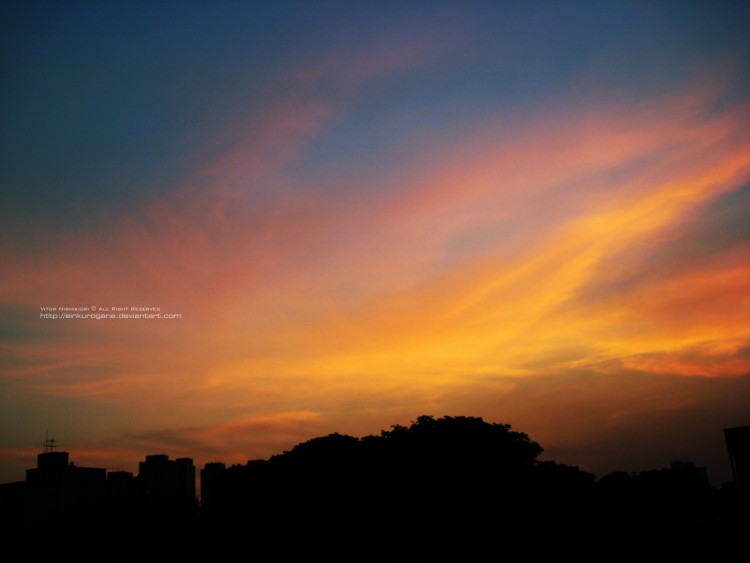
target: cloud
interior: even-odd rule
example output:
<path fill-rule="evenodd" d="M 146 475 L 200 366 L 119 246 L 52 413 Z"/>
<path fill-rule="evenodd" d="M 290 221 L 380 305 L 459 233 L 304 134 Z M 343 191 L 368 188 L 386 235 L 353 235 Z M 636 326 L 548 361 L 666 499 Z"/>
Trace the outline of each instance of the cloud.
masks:
<path fill-rule="evenodd" d="M 223 423 L 204 426 L 189 426 L 122 436 L 120 440 L 132 448 L 137 447 L 144 451 L 169 452 L 176 456 L 193 456 L 195 452 L 200 452 L 203 460 L 218 459 L 240 463 L 254 457 L 267 458 L 306 439 L 306 437 L 322 432 L 325 425 L 320 413 L 309 411 L 288 411 L 284 412 L 248 414 Z"/>
<path fill-rule="evenodd" d="M 377 373 L 379 383 L 366 381 L 363 390 L 401 376 L 420 389 L 419 373 L 486 372 L 528 373 L 530 363 L 589 362 L 641 353 L 662 354 L 697 341 L 724 339 L 743 309 L 727 310 L 744 292 L 741 247 L 732 264 L 717 263 L 713 271 L 699 272 L 691 262 L 691 243 L 710 229 L 715 240 L 733 206 L 711 202 L 731 197 L 746 176 L 748 161 L 742 145 L 723 151 L 738 135 L 738 107 L 721 114 L 706 113 L 717 88 L 712 84 L 696 92 L 693 87 L 645 108 L 639 105 L 548 108 L 530 122 L 495 120 L 465 131 L 459 142 L 422 140 L 422 159 L 400 169 L 397 188 L 340 201 L 340 189 L 307 190 L 316 178 L 301 178 L 287 169 L 312 141 L 332 128 L 332 107 L 293 96 L 271 105 L 264 119 L 245 129 L 247 136 L 171 194 L 121 217 L 97 239 L 86 233 L 57 242 L 43 253 L 22 258 L 12 250 L 2 290 L 15 308 L 45 304 L 155 305 L 184 315 L 177 322 L 75 322 L 65 343 L 9 347 L 9 355 L 51 358 L 32 385 L 37 392 L 104 394 L 151 385 L 168 390 L 178 368 L 182 384 L 197 390 L 210 379 L 227 382 L 226 372 L 321 378 L 329 383 L 361 373 Z M 661 347 L 653 335 L 664 326 L 653 321 L 684 314 L 687 307 L 696 314 L 680 336 Z M 683 273 L 630 296 L 621 281 L 677 266 Z M 101 383 L 73 373 L 76 365 L 100 370 Z M 24 330 L 54 331 L 48 321 L 23 322 Z M 688 219 L 713 205 L 700 226 Z M 638 325 L 653 324 L 646 338 L 637 336 Z M 681 254 L 663 241 L 683 239 Z M 726 327 L 716 339 L 707 333 L 725 322 Z M 244 387 L 253 381 L 234 374 Z M 651 248 L 658 236 L 662 254 Z"/>
<path fill-rule="evenodd" d="M 3 324 L 4 380 L 19 409 L 45 396 L 120 407 L 92 442 L 119 436 L 121 452 L 160 448 L 242 461 L 244 456 L 264 455 L 321 432 L 351 428 L 371 432 L 428 410 L 451 407 L 455 414 L 471 414 L 472 407 L 508 406 L 512 396 L 519 416 L 583 386 L 593 427 L 606 419 L 596 396 L 617 396 L 615 383 L 633 372 L 654 372 L 675 387 L 656 385 L 657 395 L 674 392 L 681 376 L 708 375 L 745 381 L 747 371 L 748 259 L 744 215 L 750 166 L 743 105 L 718 105 L 714 77 L 654 100 L 556 100 L 537 106 L 537 115 L 510 116 L 499 110 L 444 132 L 416 129 L 392 142 L 405 156 L 384 176 L 374 178 L 356 165 L 336 183 L 306 160 L 313 144 L 341 132 L 341 121 L 356 104 L 357 88 L 425 60 L 419 47 L 405 62 L 388 52 L 349 75 L 356 58 L 341 57 L 300 78 L 300 90 L 272 99 L 278 84 L 270 86 L 264 106 L 250 109 L 216 137 L 170 192 L 102 220 L 99 231 L 61 232 L 41 226 L 33 244 L 20 237 L 2 242 L 3 273 L 0 283 L 5 308 L 13 313 Z M 184 316 L 176 321 L 49 321 L 37 318 L 42 306 L 155 306 Z M 558 448 L 595 447 L 597 439 L 575 441 L 546 431 Z M 338 96 L 310 94 L 329 77 Z M 697 394 L 682 404 L 668 402 L 681 417 Z M 67 416 L 62 403 L 47 410 L 54 419 Z M 530 417 L 533 429 L 558 422 Z M 625 402 L 612 399 L 610 414 L 616 416 Z M 717 394 L 709 410 L 717 414 L 721 400 Z M 634 385 L 628 397 L 651 384 Z M 559 411 L 574 414 L 564 402 Z"/>

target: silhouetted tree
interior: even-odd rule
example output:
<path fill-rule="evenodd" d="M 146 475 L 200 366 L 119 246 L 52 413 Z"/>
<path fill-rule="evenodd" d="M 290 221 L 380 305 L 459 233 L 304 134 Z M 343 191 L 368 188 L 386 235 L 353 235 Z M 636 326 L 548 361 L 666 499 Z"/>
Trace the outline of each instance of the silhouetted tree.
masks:
<path fill-rule="evenodd" d="M 499 542 L 515 538 L 542 522 L 556 529 L 567 529 L 571 511 L 587 499 L 595 478 L 572 467 L 537 460 L 543 449 L 523 433 L 512 431 L 509 425 L 488 423 L 477 417 L 443 417 L 421 416 L 408 427 L 396 425 L 376 436 L 358 438 L 338 434 L 312 439 L 270 459 L 264 471 L 233 467 L 226 472 L 223 495 L 219 494 L 228 523 L 243 522 L 244 531 L 271 545 L 285 544 L 280 536 L 292 535 L 306 548 L 332 558 L 363 560 L 368 553 L 377 560 L 421 560 L 496 550 Z"/>
<path fill-rule="evenodd" d="M 720 546 L 736 546 L 748 541 L 748 498 L 735 489 L 716 491 L 694 472 L 676 469 L 643 471 L 639 474 L 613 473 L 599 479 L 575 467 L 539 460 L 543 448 L 523 433 L 514 431 L 506 424 L 488 423 L 477 417 L 421 416 L 408 426 L 396 425 L 375 435 L 358 438 L 336 433 L 303 442 L 269 460 L 233 466 L 217 475 L 212 485 L 212 508 L 198 515 L 193 504 L 172 499 L 155 500 L 138 493 L 125 502 L 83 505 L 43 533 L 55 543 L 90 535 L 117 549 L 119 555 L 138 555 L 155 548 L 170 558 L 233 557 L 238 549 L 259 561 L 275 561 L 320 558 L 330 561 L 377 561 L 402 562 L 498 560 L 518 555 L 518 549 L 537 556 L 572 552 L 584 559 L 599 557 L 598 544 L 614 546 L 618 553 L 635 555 L 661 547 L 672 557 L 679 553 L 691 555 Z M 19 499 L 3 513 L 11 530 L 13 506 L 21 506 Z"/>

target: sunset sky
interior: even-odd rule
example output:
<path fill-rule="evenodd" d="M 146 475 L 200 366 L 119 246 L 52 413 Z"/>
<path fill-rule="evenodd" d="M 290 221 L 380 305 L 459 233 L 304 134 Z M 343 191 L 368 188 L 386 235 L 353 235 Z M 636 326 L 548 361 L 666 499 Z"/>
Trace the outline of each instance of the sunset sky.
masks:
<path fill-rule="evenodd" d="M 722 429 L 750 424 L 750 20 L 750 2 L 354 1 L 130 1 L 2 2 L 0 15 L 0 482 L 22 480 L 49 432 L 78 465 L 137 470 L 137 462 L 153 452 L 229 464 L 270 457 L 302 441 L 336 431 L 362 437 L 428 415 L 477 416 L 525 432 L 545 449 L 544 457 L 598 474 L 664 467 L 677 458 L 706 466 L 715 485 L 731 478 Z M 158 307 L 177 319 L 40 319 L 41 307 Z"/>

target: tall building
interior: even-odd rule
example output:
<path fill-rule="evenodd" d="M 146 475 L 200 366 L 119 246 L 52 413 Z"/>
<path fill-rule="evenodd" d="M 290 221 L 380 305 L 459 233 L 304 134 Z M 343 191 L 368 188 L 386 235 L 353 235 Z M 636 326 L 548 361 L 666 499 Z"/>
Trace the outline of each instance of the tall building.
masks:
<path fill-rule="evenodd" d="M 739 488 L 743 487 L 750 488 L 750 426 L 743 426 L 741 427 L 728 428 L 724 430 L 725 439 L 730 459 L 732 473 L 735 485 Z"/>
<path fill-rule="evenodd" d="M 25 495 L 25 528 L 30 531 L 37 531 L 64 518 L 66 514 L 85 506 L 104 502 L 107 496 L 106 477 L 106 469 L 79 467 L 69 461 L 69 452 L 46 451 L 37 455 L 37 468 L 26 470 Z"/>
<path fill-rule="evenodd" d="M 175 492 L 176 496 L 194 501 L 196 498 L 196 482 L 195 467 L 191 458 L 177 458 L 175 461 Z"/>
<path fill-rule="evenodd" d="M 107 473 L 107 494 L 109 502 L 123 504 L 135 499 L 138 495 L 138 490 L 134 476 L 131 472 L 123 471 L 111 471 Z"/>
<path fill-rule="evenodd" d="M 213 507 L 215 496 L 215 488 L 217 481 L 226 470 L 225 464 L 220 462 L 211 462 L 205 464 L 200 473 L 201 483 L 201 504 L 204 510 L 209 510 Z"/>
<path fill-rule="evenodd" d="M 153 500 L 172 499 L 179 498 L 195 502 L 195 469 L 191 458 L 180 458 L 176 460 L 170 460 L 168 456 L 164 454 L 147 455 L 145 461 L 139 462 L 139 473 L 138 478 L 141 483 L 147 497 Z"/>

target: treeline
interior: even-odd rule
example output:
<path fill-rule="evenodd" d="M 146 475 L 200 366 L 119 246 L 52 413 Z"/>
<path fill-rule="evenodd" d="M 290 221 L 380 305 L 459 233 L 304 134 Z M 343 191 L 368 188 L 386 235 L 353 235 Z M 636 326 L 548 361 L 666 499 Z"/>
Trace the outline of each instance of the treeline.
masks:
<path fill-rule="evenodd" d="M 514 431 L 508 425 L 488 423 L 477 417 L 421 417 L 409 426 L 394 426 L 378 435 L 361 438 L 337 434 L 312 439 L 268 460 L 230 467 L 214 477 L 200 507 L 166 500 L 91 507 L 72 515 L 49 536 L 81 546 L 101 545 L 133 556 L 146 551 L 171 556 L 243 558 L 252 561 L 381 561 L 385 562 L 498 561 L 544 554 L 575 554 L 592 560 L 629 552 L 635 555 L 662 549 L 665 555 L 711 553 L 748 540 L 748 500 L 737 490 L 716 490 L 696 473 L 657 469 L 639 474 L 614 473 L 597 480 L 594 475 L 570 466 L 538 460 L 543 448 L 523 433 Z"/>
<path fill-rule="evenodd" d="M 597 481 L 594 475 L 573 467 L 538 459 L 543 449 L 525 434 L 511 430 L 509 425 L 485 423 L 480 417 L 419 417 L 410 427 L 396 426 L 378 435 L 361 438 L 335 434 L 308 441 L 266 461 L 231 467 L 218 481 L 204 513 L 209 535 L 223 545 L 251 531 L 269 553 L 298 557 L 305 553 L 318 553 L 330 559 L 356 561 L 493 561 L 508 557 L 508 545 L 522 545 L 530 552 L 594 552 L 603 543 L 625 551 L 660 547 L 670 551 L 708 549 L 732 542 L 746 533 L 747 517 L 735 495 L 713 489 L 700 475 L 671 470 L 649 471 L 636 476 L 616 472 Z"/>

